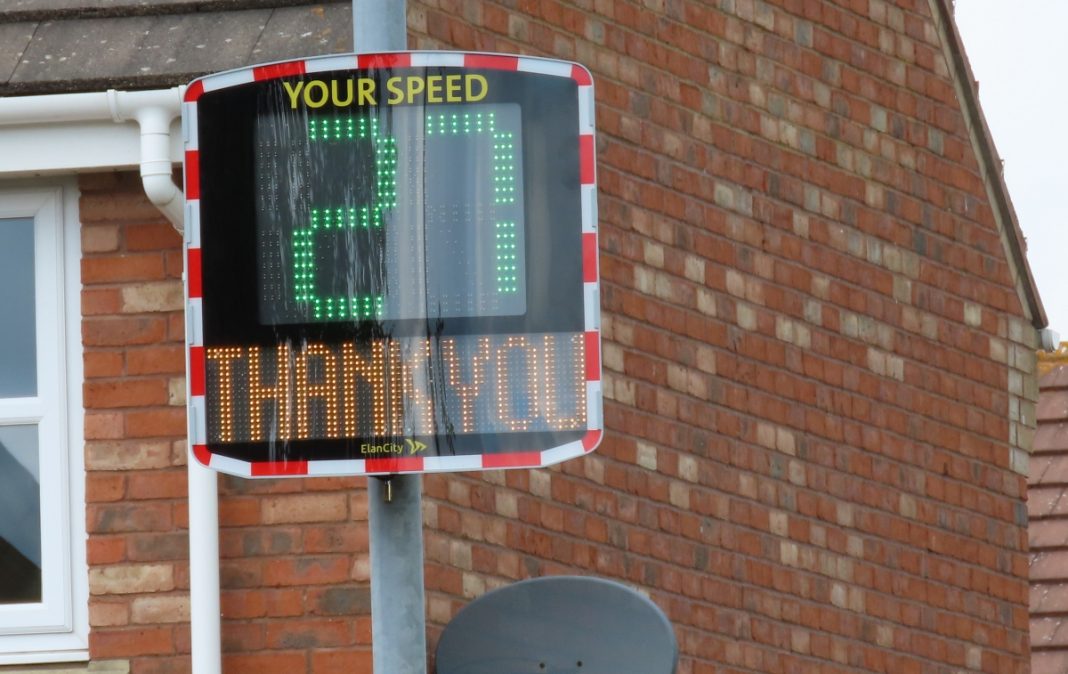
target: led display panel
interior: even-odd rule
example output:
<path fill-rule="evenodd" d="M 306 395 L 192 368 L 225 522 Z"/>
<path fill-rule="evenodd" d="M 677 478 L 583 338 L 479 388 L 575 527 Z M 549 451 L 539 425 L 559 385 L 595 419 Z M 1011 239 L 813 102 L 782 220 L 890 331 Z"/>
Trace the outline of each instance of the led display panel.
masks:
<path fill-rule="evenodd" d="M 187 231 L 186 237 L 190 439 L 195 458 L 214 469 L 245 476 L 399 473 L 549 465 L 593 450 L 602 430 L 592 83 L 585 68 L 568 62 L 501 55 L 407 52 L 309 59 L 216 74 L 191 82 L 185 96 Z"/>

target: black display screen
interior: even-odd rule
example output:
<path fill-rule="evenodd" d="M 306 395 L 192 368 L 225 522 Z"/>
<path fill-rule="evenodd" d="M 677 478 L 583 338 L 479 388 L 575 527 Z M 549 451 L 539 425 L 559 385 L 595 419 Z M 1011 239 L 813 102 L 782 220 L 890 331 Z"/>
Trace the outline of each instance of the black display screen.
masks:
<path fill-rule="evenodd" d="M 412 450 L 423 456 L 502 453 L 560 446 L 584 436 L 588 423 L 577 85 L 570 77 L 445 67 L 332 71 L 286 76 L 207 91 L 197 101 L 196 135 L 199 148 L 199 222 L 207 445 L 212 452 L 248 462 L 373 458 Z"/>

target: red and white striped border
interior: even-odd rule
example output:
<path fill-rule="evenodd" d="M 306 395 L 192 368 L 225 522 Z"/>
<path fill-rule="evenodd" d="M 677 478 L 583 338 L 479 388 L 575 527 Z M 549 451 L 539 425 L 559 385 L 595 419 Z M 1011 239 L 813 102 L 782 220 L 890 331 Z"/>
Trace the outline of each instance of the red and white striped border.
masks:
<path fill-rule="evenodd" d="M 184 168 L 186 203 L 185 234 L 186 316 L 188 392 L 188 432 L 192 456 L 201 464 L 224 473 L 245 477 L 372 475 L 544 467 L 593 452 L 603 436 L 595 142 L 593 82 L 589 71 L 579 64 L 551 59 L 501 54 L 428 51 L 329 56 L 261 65 L 209 75 L 193 81 L 186 89 L 183 106 Z M 483 455 L 270 462 L 247 462 L 211 453 L 207 448 L 206 387 L 206 368 L 203 332 L 200 220 L 199 136 L 197 126 L 197 101 L 204 93 L 259 81 L 317 72 L 387 68 L 420 68 L 424 67 L 463 67 L 471 69 L 513 70 L 574 79 L 578 83 L 580 163 L 587 398 L 587 431 L 583 439 L 542 451 Z"/>

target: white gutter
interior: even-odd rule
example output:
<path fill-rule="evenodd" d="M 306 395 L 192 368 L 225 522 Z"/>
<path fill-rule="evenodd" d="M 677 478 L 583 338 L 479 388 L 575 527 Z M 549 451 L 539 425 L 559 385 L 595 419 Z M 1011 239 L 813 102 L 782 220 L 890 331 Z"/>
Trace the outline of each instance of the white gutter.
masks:
<path fill-rule="evenodd" d="M 171 160 L 171 124 L 181 113 L 181 105 L 184 86 L 170 89 L 128 92 L 115 91 L 0 98 L 0 126 L 83 123 L 98 121 L 111 121 L 117 123 L 136 121 L 140 130 L 140 171 L 146 194 L 180 233 L 183 229 L 184 209 L 184 196 L 171 178 L 173 167 Z"/>
<path fill-rule="evenodd" d="M 184 87 L 170 89 L 128 92 L 115 91 L 0 98 L 0 132 L 12 132 L 15 139 L 25 131 L 33 139 L 19 156 L 6 158 L 16 168 L 23 159 L 32 164 L 30 153 L 45 144 L 58 142 L 84 144 L 82 148 L 65 145 L 59 153 L 79 158 L 73 163 L 31 166 L 33 171 L 98 169 L 117 165 L 96 155 L 100 140 L 91 137 L 94 133 L 76 133 L 83 127 L 97 131 L 100 122 L 136 122 L 140 131 L 139 166 L 145 193 L 180 233 L 184 230 L 184 195 L 172 180 L 175 138 L 171 134 L 172 124 L 180 116 Z M 192 674 L 221 674 L 221 611 L 220 606 L 217 472 L 201 466 L 191 455 L 187 461 L 188 484 L 192 665 Z"/>

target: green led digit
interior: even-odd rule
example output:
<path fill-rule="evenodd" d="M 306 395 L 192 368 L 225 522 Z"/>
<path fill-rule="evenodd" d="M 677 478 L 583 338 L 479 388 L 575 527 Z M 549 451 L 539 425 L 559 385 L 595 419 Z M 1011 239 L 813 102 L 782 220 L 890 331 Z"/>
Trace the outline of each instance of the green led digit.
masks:
<path fill-rule="evenodd" d="M 367 319 L 381 317 L 383 313 L 383 298 L 379 295 L 324 296 L 319 293 L 316 282 L 316 239 L 319 232 L 328 233 L 332 230 L 381 228 L 383 212 L 397 205 L 397 155 L 396 140 L 393 136 L 380 134 L 376 118 L 362 117 L 309 119 L 309 140 L 313 142 L 341 141 L 370 139 L 375 157 L 375 183 L 371 203 L 358 207 L 312 207 L 308 227 L 293 231 L 293 276 L 296 301 L 310 305 L 315 320 Z"/>
<path fill-rule="evenodd" d="M 514 135 L 510 132 L 495 132 L 493 135 L 494 143 L 493 147 L 494 151 L 493 176 L 494 184 L 495 204 L 515 204 L 515 184 Z"/>
<path fill-rule="evenodd" d="M 496 130 L 494 112 L 482 113 L 455 113 L 427 114 L 425 128 L 428 136 L 445 136 L 479 134 L 486 133 L 491 135 L 493 155 L 492 160 L 492 172 L 494 203 L 501 206 L 514 204 L 516 200 L 516 169 L 514 133 Z M 496 279 L 496 291 L 500 294 L 513 294 L 518 292 L 516 222 L 507 220 L 497 220 L 494 224 L 494 242 Z"/>
<path fill-rule="evenodd" d="M 493 136 L 493 166 L 494 198 L 495 204 L 506 205 L 514 204 L 516 199 L 516 175 L 514 134 L 510 132 L 498 132 L 491 129 Z M 516 227 L 515 221 L 497 221 L 495 225 L 496 274 L 497 292 L 501 294 L 513 294 L 518 292 Z"/>
<path fill-rule="evenodd" d="M 496 253 L 496 272 L 497 292 L 503 294 L 517 293 L 516 230 L 516 223 L 512 221 L 502 221 L 496 223 L 495 237 Z"/>

